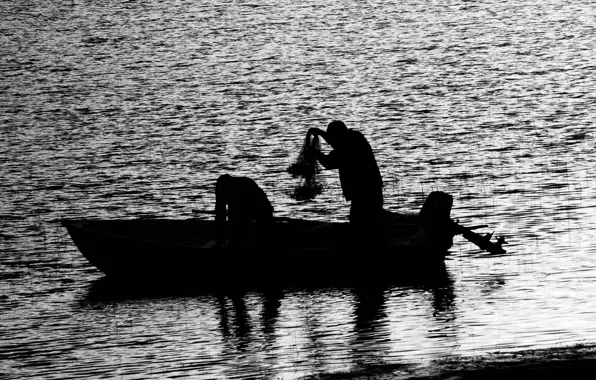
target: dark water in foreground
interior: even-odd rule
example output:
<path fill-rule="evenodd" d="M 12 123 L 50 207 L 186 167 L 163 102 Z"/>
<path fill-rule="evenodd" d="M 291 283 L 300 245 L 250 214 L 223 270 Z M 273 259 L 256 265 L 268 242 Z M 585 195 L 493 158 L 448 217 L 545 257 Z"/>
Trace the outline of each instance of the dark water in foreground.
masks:
<path fill-rule="evenodd" d="M 0 3 L 0 121 L 0 323 L 0 375 L 7 378 L 292 378 L 373 363 L 402 363 L 459 354 L 470 355 L 488 351 L 550 346 L 595 340 L 596 289 L 595 218 L 594 56 L 595 36 L 594 7 L 585 0 L 511 1 L 413 1 L 396 4 L 386 1 L 330 3 L 322 1 L 199 2 L 195 1 L 12 1 Z M 341 119 L 369 137 L 385 181 L 386 209 L 415 212 L 430 190 L 444 190 L 455 196 L 453 216 L 468 224 L 487 224 L 509 242 L 507 255 L 496 257 L 480 253 L 468 242 L 457 239 L 442 282 L 371 289 L 285 289 L 278 292 L 142 294 L 115 288 L 81 257 L 57 221 L 62 218 L 198 217 L 191 210 L 213 208 L 213 181 L 224 172 L 252 177 L 266 190 L 279 215 L 325 220 L 345 220 L 349 206 L 342 200 L 336 173 L 327 173 L 328 190 L 312 203 L 297 203 L 286 195 L 296 183 L 283 171 L 295 156 L 309 126 L 324 127 L 331 119 Z"/>

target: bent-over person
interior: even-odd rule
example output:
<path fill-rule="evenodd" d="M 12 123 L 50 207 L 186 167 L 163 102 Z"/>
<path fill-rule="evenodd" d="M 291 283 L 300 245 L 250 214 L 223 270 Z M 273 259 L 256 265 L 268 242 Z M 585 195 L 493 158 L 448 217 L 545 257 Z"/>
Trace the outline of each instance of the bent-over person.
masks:
<path fill-rule="evenodd" d="M 219 247 L 224 243 L 227 236 L 231 242 L 253 238 L 253 222 L 256 223 L 256 230 L 262 230 L 269 223 L 273 221 L 273 208 L 264 191 L 257 185 L 255 181 L 247 177 L 237 177 L 225 174 L 217 178 L 216 187 L 216 202 L 215 211 L 216 233 L 216 243 Z M 230 226 L 230 231 L 226 231 L 226 224 Z"/>

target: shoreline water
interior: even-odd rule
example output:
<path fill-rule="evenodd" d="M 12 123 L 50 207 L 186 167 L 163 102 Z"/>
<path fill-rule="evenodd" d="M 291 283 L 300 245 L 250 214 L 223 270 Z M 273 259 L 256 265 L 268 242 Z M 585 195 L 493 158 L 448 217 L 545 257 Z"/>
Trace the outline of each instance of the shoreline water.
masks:
<path fill-rule="evenodd" d="M 410 363 L 398 365 L 374 366 L 349 371 L 306 377 L 301 380 L 404 380 L 408 379 L 429 380 L 490 379 L 494 378 L 521 379 L 536 378 L 544 376 L 564 376 L 570 378 L 582 378 L 588 370 L 596 371 L 596 343 L 591 343 L 580 344 L 542 349 L 532 349 L 504 352 L 496 351 L 488 354 L 469 357 L 456 356 L 432 361 L 424 364 Z"/>

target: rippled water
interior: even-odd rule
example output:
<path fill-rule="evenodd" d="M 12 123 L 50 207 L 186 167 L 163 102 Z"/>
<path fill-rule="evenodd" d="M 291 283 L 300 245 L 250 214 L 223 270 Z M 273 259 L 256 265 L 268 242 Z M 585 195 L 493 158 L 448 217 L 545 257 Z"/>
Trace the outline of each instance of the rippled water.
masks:
<path fill-rule="evenodd" d="M 264 1 L 11 1 L 0 2 L 0 119 L 1 202 L 0 207 L 0 374 L 7 378 L 187 377 L 192 378 L 290 378 L 372 364 L 418 361 L 450 355 L 596 341 L 596 292 L 594 131 L 596 18 L 594 6 L 585 0 L 346 2 L 268 0 Z M 468 224 L 487 224 L 509 242 L 507 255 L 495 257 L 480 253 L 464 239 L 457 239 L 442 282 L 375 289 L 285 289 L 271 294 L 258 291 L 235 294 L 137 294 L 115 288 L 80 255 L 56 220 L 67 217 L 196 217 L 191 210 L 214 207 L 213 181 L 224 172 L 252 177 L 266 190 L 279 215 L 327 220 L 345 220 L 349 207 L 342 199 L 336 172 L 327 173 L 328 190 L 312 203 L 296 203 L 286 193 L 296 184 L 283 170 L 295 158 L 308 127 L 324 127 L 331 119 L 340 119 L 367 136 L 375 151 L 385 182 L 386 208 L 397 211 L 416 211 L 430 190 L 444 190 L 455 196 L 453 216 Z"/>

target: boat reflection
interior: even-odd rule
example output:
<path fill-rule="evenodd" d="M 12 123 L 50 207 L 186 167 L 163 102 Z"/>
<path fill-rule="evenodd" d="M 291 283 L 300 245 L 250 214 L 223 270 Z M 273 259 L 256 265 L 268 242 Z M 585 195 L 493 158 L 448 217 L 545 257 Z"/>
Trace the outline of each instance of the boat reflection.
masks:
<path fill-rule="evenodd" d="M 389 283 L 352 287 L 265 289 L 231 289 L 214 292 L 188 288 L 132 286 L 126 287 L 105 277 L 92 284 L 84 302 L 91 303 L 108 301 L 125 303 L 132 299 L 136 308 L 134 312 L 150 314 L 164 303 L 175 304 L 178 296 L 185 307 L 201 311 L 195 313 L 193 319 L 180 320 L 202 345 L 196 349 L 212 351 L 221 365 L 217 373 L 237 376 L 239 370 L 275 376 L 278 368 L 293 368 L 306 374 L 338 370 L 347 366 L 370 365 L 400 365 L 402 352 L 411 351 L 416 344 L 430 346 L 441 343 L 435 339 L 457 339 L 457 333 L 454 283 L 446 268 L 430 277 L 421 277 Z M 429 323 L 420 326 L 420 315 Z M 233 363 L 233 367 L 227 368 L 227 363 Z"/>

